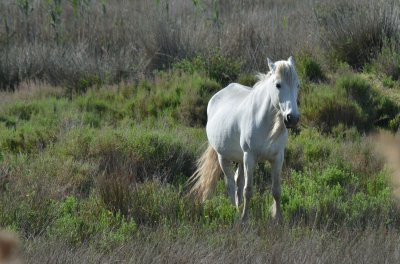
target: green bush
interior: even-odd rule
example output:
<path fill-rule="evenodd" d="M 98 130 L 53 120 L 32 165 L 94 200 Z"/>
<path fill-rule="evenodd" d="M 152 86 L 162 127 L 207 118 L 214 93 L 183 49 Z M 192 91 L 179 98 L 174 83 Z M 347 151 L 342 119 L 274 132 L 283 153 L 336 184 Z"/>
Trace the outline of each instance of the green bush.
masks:
<path fill-rule="evenodd" d="M 149 117 L 156 118 L 170 116 L 178 119 L 183 123 L 190 126 L 204 126 L 206 119 L 206 111 L 208 100 L 220 87 L 216 82 L 207 78 L 203 77 L 198 73 L 189 74 L 175 71 L 170 74 L 162 73 L 159 74 L 154 84 L 141 84 L 137 87 L 135 95 L 128 108 L 134 118 L 143 120 Z"/>
<path fill-rule="evenodd" d="M 229 199 L 226 195 L 221 195 L 213 197 L 212 199 L 206 201 L 204 205 L 204 217 L 207 224 L 215 225 L 229 225 L 233 223 L 236 216 L 236 209 L 231 203 Z"/>
<path fill-rule="evenodd" d="M 315 82 L 322 81 L 326 78 L 325 77 L 322 70 L 320 65 L 309 55 L 304 55 L 297 59 L 297 61 L 296 66 L 298 70 L 299 74 L 302 78 L 302 79 Z"/>
<path fill-rule="evenodd" d="M 256 75 L 252 74 L 240 74 L 237 79 L 237 81 L 238 83 L 249 87 L 253 87 L 257 82 L 258 81 Z"/>
<path fill-rule="evenodd" d="M 283 185 L 283 189 L 282 200 L 285 216 L 289 222 L 302 222 L 308 224 L 326 227 L 345 224 L 351 226 L 365 225 L 369 223 L 379 224 L 380 219 L 390 219 L 392 216 L 390 212 L 393 208 L 394 204 L 390 199 L 390 193 L 388 188 L 384 184 L 370 192 L 367 186 L 358 186 L 358 176 L 338 168 L 338 167 L 331 166 L 321 171 L 299 172 L 293 172 L 290 184 Z M 381 173 L 378 177 L 382 182 L 386 176 Z"/>
<path fill-rule="evenodd" d="M 389 128 L 394 132 L 398 132 L 400 128 L 400 115 L 399 113 L 396 117 L 389 121 Z"/>
<path fill-rule="evenodd" d="M 74 102 L 82 113 L 82 119 L 85 125 L 88 125 L 94 127 L 100 127 L 102 122 L 106 122 L 114 125 L 117 121 L 123 119 L 124 115 L 122 108 L 119 104 L 115 102 L 115 98 L 102 98 L 103 94 L 91 92 L 83 96 L 76 98 Z"/>
<path fill-rule="evenodd" d="M 38 105 L 34 103 L 25 103 L 17 102 L 16 104 L 12 105 L 9 109 L 9 114 L 16 117 L 16 118 L 27 121 L 31 119 L 31 116 L 37 114 L 39 111 L 40 110 Z"/>
<path fill-rule="evenodd" d="M 385 127 L 389 127 L 389 122 L 395 118 L 400 109 L 399 105 L 388 97 L 384 95 L 378 90 L 370 85 L 368 81 L 358 75 L 352 74 L 347 74 L 338 78 L 335 87 L 329 87 L 322 85 L 314 85 L 310 84 L 306 85 L 303 93 L 300 98 L 300 103 L 303 122 L 314 127 L 318 127 L 324 132 L 330 132 L 339 126 L 350 127 L 355 127 L 361 131 L 367 131 L 371 129 L 375 126 Z"/>
<path fill-rule="evenodd" d="M 393 88 L 394 87 L 396 83 L 392 78 L 391 76 L 387 76 L 385 75 L 382 79 L 382 83 L 384 87 L 391 88 Z"/>
<path fill-rule="evenodd" d="M 74 88 L 75 92 L 79 93 L 79 94 L 87 92 L 88 89 L 94 86 L 97 88 L 98 88 L 103 84 L 104 80 L 100 80 L 102 79 L 98 76 L 96 75 L 90 75 L 88 76 L 82 77 L 79 79 L 77 81 Z"/>
<path fill-rule="evenodd" d="M 316 87 L 307 95 L 303 95 L 301 98 L 301 109 L 304 122 L 312 126 L 320 128 L 323 132 L 331 132 L 332 128 L 340 124 L 343 124 L 347 126 L 354 126 L 363 130 L 365 125 L 370 125 L 366 121 L 366 116 L 361 107 L 355 102 L 346 97 L 341 93 L 336 90 L 329 87 Z"/>
<path fill-rule="evenodd" d="M 394 43 L 387 43 L 385 42 L 381 51 L 377 56 L 371 63 L 371 66 L 376 73 L 380 75 L 381 73 L 385 76 L 384 80 L 385 86 L 392 88 L 393 82 L 395 80 L 400 80 L 400 54 Z"/>
<path fill-rule="evenodd" d="M 205 80 L 200 86 L 197 90 L 187 91 L 183 97 L 182 96 L 181 102 L 177 110 L 177 114 L 185 125 L 192 126 L 199 126 L 203 127 L 206 125 L 207 117 L 207 108 L 208 102 L 212 95 L 217 92 L 220 88 L 218 84 L 213 81 L 209 80 Z"/>
<path fill-rule="evenodd" d="M 365 125 L 366 128 L 368 128 L 368 122 L 370 127 L 374 124 L 380 126 L 387 127 L 390 119 L 394 118 L 400 109 L 398 105 L 390 99 L 381 94 L 375 89 L 364 79 L 356 75 L 348 75 L 342 77 L 338 79 L 337 84 L 338 89 L 343 89 L 346 93 L 348 98 L 354 100 L 361 106 L 363 111 L 366 115 L 368 121 Z"/>
<path fill-rule="evenodd" d="M 96 134 L 90 145 L 88 154 L 91 159 L 98 162 L 100 172 L 112 174 L 115 173 L 122 173 L 133 181 L 143 181 L 155 177 L 167 182 L 179 181 L 179 177 L 191 175 L 193 171 L 194 154 L 189 147 L 169 133 L 160 133 L 139 129 L 132 129 L 131 131 L 106 129 Z"/>
<path fill-rule="evenodd" d="M 130 239 L 137 229 L 136 224 L 133 219 L 128 219 L 123 217 L 119 214 L 114 214 L 105 208 L 96 196 L 92 195 L 86 200 L 79 201 L 73 196 L 68 197 L 63 201 L 56 204 L 57 216 L 54 222 L 50 227 L 48 231 L 48 236 L 58 238 L 75 245 L 90 241 L 99 246 L 109 249 Z"/>
<path fill-rule="evenodd" d="M 15 130 L 6 129 L 4 130 L 0 130 L 0 145 L 4 150 L 14 154 L 27 153 L 36 153 L 43 150 L 50 144 L 56 140 L 56 131 L 49 127 L 37 125 L 35 127 L 32 123 L 29 123 L 18 126 Z"/>
<path fill-rule="evenodd" d="M 237 80 L 241 66 L 240 62 L 223 55 L 220 50 L 218 50 L 210 54 L 207 58 L 196 57 L 190 60 L 186 59 L 176 62 L 173 66 L 173 68 L 191 74 L 196 73 L 206 73 L 208 77 L 218 82 L 223 87 Z"/>
<path fill-rule="evenodd" d="M 173 69 L 180 71 L 182 71 L 188 73 L 188 74 L 201 73 L 205 72 L 206 64 L 205 60 L 198 56 L 195 57 L 191 59 L 183 59 L 177 62 L 172 65 Z"/>
<path fill-rule="evenodd" d="M 207 72 L 211 79 L 215 80 L 224 87 L 230 83 L 234 82 L 238 77 L 241 66 L 239 62 L 232 59 L 224 56 L 219 52 L 214 52 L 208 60 L 206 64 L 206 68 Z"/>

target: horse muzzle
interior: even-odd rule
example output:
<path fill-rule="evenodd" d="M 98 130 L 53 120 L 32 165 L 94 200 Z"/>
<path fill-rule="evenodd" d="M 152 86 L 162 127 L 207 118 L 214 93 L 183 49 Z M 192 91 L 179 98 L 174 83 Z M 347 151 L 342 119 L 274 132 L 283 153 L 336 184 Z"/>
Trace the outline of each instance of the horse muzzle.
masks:
<path fill-rule="evenodd" d="M 297 125 L 300 119 L 300 115 L 290 114 L 288 114 L 284 119 L 284 123 L 287 129 L 288 128 L 295 128 Z"/>

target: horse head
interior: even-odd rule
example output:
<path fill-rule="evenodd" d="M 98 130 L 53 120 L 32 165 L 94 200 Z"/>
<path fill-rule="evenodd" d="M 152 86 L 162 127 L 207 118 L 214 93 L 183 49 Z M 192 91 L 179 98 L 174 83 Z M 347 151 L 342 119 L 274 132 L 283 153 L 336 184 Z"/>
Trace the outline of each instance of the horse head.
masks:
<path fill-rule="evenodd" d="M 279 109 L 282 114 L 284 121 L 284 123 L 287 128 L 291 128 L 296 126 L 300 118 L 300 115 L 297 104 L 297 99 L 299 87 L 299 82 L 297 74 L 295 69 L 294 60 L 291 56 L 287 61 L 280 61 L 274 62 L 268 58 L 268 64 L 270 71 L 270 76 L 269 80 L 271 80 L 273 87 L 271 90 L 271 96 L 273 103 L 277 109 Z"/>

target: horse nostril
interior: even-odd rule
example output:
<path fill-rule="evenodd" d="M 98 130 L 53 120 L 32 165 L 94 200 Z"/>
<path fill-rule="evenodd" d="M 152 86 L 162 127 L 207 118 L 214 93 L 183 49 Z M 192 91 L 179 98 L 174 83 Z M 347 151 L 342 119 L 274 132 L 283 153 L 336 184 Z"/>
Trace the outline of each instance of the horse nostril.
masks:
<path fill-rule="evenodd" d="M 286 123 L 292 125 L 296 125 L 298 122 L 300 118 L 298 115 L 289 114 L 286 116 L 286 120 L 284 121 L 288 122 Z"/>

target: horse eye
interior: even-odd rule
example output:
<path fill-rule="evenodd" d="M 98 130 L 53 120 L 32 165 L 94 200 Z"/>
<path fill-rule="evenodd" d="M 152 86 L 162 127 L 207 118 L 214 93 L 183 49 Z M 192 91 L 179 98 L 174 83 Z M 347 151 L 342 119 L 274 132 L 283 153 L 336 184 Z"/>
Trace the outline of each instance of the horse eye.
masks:
<path fill-rule="evenodd" d="M 279 90 L 281 88 L 281 84 L 279 83 L 277 83 L 276 86 Z"/>

